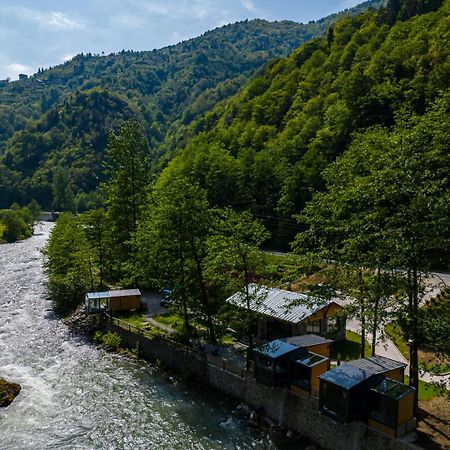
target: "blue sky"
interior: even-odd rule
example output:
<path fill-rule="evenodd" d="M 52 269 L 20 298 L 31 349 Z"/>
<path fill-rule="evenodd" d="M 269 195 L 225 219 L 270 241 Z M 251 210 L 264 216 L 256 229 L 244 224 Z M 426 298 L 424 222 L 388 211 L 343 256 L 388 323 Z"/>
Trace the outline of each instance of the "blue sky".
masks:
<path fill-rule="evenodd" d="M 287 19 L 299 22 L 307 22 L 358 4 L 363 0 L 0 0 L 0 80 L 9 77 L 16 80 L 18 73 L 32 74 L 40 67 L 55 66 L 81 52 L 110 53 L 124 49 L 149 50 L 176 43 L 222 25 L 246 19 L 261 18 L 269 20 L 280 20 Z"/>

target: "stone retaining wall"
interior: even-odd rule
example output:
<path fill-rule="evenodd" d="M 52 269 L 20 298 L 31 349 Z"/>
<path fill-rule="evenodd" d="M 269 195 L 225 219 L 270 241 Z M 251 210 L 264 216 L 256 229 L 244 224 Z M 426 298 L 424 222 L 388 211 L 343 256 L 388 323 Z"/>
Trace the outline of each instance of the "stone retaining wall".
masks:
<path fill-rule="evenodd" d="M 285 388 L 272 388 L 259 383 L 249 374 L 238 370 L 234 371 L 228 370 L 225 365 L 218 364 L 215 358 L 208 358 L 203 350 L 198 350 L 176 344 L 164 339 L 156 337 L 152 339 L 125 329 L 119 326 L 109 323 L 106 329 L 116 332 L 125 340 L 130 348 L 136 348 L 138 341 L 142 356 L 150 360 L 159 359 L 164 365 L 191 376 L 199 381 L 212 387 L 231 397 L 244 402 L 258 413 L 270 419 L 279 426 L 293 430 L 315 442 L 324 449 L 337 450 L 356 450 L 360 449 L 375 450 L 411 450 L 420 448 L 407 442 L 394 439 L 377 431 L 371 429 L 361 422 L 353 422 L 349 424 L 343 424 L 335 421 L 319 412 L 318 399 L 314 398 L 309 399 L 300 397 Z"/>

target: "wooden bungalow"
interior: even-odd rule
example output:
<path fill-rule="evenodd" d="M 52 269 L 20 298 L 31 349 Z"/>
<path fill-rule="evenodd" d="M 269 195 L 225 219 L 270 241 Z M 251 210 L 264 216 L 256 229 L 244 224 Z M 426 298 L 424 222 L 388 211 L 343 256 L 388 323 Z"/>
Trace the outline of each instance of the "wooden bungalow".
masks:
<path fill-rule="evenodd" d="M 369 404 L 370 390 L 378 385 L 388 376 L 395 379 L 401 378 L 403 381 L 403 375 L 406 365 L 402 363 L 386 358 L 378 356 L 374 356 L 342 364 L 320 376 L 319 407 L 323 413 L 335 419 L 346 423 L 356 420 L 367 420 L 369 416 Z"/>
<path fill-rule="evenodd" d="M 85 300 L 86 311 L 89 313 L 97 313 L 105 311 L 113 312 L 122 311 L 129 311 L 135 309 L 139 309 L 141 306 L 141 293 L 139 289 L 130 289 L 126 290 L 114 290 L 102 292 L 94 292 L 86 293 Z"/>
<path fill-rule="evenodd" d="M 289 372 L 290 356 L 294 357 L 298 357 L 307 353 L 305 349 L 298 347 L 283 340 L 275 340 L 258 347 L 253 350 L 254 369 L 254 375 L 257 381 L 270 386 L 280 386 L 289 384 Z"/>
<path fill-rule="evenodd" d="M 295 393 L 304 397 L 308 397 L 319 392 L 319 376 L 326 372 L 330 367 L 330 362 L 329 358 L 323 356 L 312 352 L 308 352 L 305 354 L 300 356 L 290 355 L 289 378 L 290 380 L 291 390 Z"/>
<path fill-rule="evenodd" d="M 414 418 L 414 388 L 393 380 L 387 378 L 378 385 L 370 390 L 370 394 L 369 403 L 370 409 L 368 425 L 385 433 L 393 437 L 402 437 L 415 429 L 416 422 Z"/>
<path fill-rule="evenodd" d="M 337 314 L 343 309 L 337 302 L 321 299 L 304 294 L 256 285 L 250 285 L 250 309 L 259 315 L 256 337 L 261 340 L 273 340 L 308 334 L 315 334 L 332 338 L 334 340 L 345 339 L 345 320 Z M 246 308 L 245 294 L 239 292 L 228 298 L 227 302 L 243 309 Z"/>

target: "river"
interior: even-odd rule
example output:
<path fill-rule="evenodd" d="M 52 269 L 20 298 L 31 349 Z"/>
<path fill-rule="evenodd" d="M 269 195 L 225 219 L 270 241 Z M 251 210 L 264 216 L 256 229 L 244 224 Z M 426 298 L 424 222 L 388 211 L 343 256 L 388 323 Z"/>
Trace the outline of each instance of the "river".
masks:
<path fill-rule="evenodd" d="M 48 238 L 52 224 L 42 223 L 37 226 L 33 237 L 19 243 L 0 245 L 0 377 L 22 384 L 22 391 L 10 407 L 0 410 L 0 449 L 71 449 L 274 449 L 279 448 L 265 432 L 256 429 L 232 416 L 229 407 L 209 393 L 185 385 L 146 363 L 139 363 L 123 357 L 106 353 L 74 336 L 53 313 L 51 302 L 47 299 L 41 252 Z"/>

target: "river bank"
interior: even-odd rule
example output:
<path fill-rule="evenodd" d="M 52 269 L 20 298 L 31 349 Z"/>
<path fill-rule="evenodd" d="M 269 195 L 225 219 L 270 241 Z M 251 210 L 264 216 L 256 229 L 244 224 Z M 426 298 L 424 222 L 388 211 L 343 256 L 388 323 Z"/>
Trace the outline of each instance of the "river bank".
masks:
<path fill-rule="evenodd" d="M 2 450 L 59 448 L 57 449 L 166 449 L 183 450 L 190 448 L 210 450 L 246 449 L 277 450 L 290 448 L 276 441 L 268 432 L 231 413 L 238 403 L 228 404 L 225 397 L 218 397 L 214 391 L 198 389 L 151 364 L 100 350 L 70 330 L 55 314 L 46 290 L 46 280 L 42 268 L 43 257 L 41 251 L 47 241 L 52 224 L 44 223 L 38 225 L 33 236 L 28 240 L 0 246 L 0 377 L 19 383 L 23 391 L 9 407 L 0 410 L 0 439 Z"/>

